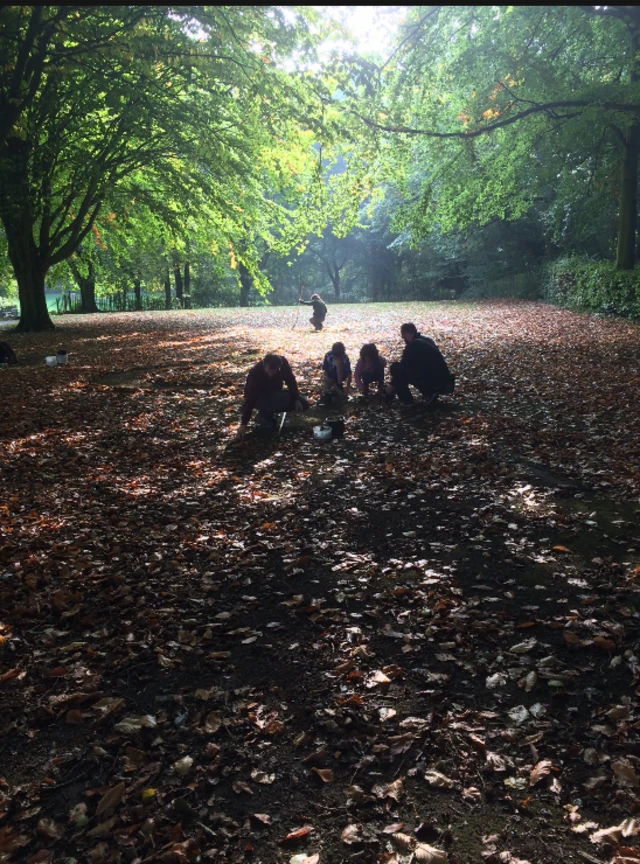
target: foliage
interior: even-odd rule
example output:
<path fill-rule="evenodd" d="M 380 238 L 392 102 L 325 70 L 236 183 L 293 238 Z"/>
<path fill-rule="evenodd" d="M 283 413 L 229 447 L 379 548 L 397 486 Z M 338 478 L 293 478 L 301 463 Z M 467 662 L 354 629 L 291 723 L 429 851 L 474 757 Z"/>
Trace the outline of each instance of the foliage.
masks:
<path fill-rule="evenodd" d="M 640 318 L 640 274 L 636 271 L 629 272 L 616 270 L 610 262 L 596 262 L 576 257 L 560 258 L 546 266 L 544 284 L 544 296 L 552 302 L 570 307 L 614 314 L 627 317 Z"/>
<path fill-rule="evenodd" d="M 516 220 L 535 209 L 544 215 L 550 240 L 574 243 L 572 235 L 583 235 L 584 242 L 600 242 L 603 253 L 612 254 L 619 182 L 616 176 L 626 145 L 626 134 L 640 112 L 640 86 L 636 78 L 635 42 L 639 18 L 632 7 L 606 7 L 458 7 L 410 7 L 393 57 L 384 69 L 384 88 L 378 88 L 366 111 L 351 106 L 382 137 L 382 175 L 396 183 L 404 199 L 395 216 L 396 229 L 408 231 L 414 241 L 437 228 L 445 232 L 489 223 L 492 219 Z"/>

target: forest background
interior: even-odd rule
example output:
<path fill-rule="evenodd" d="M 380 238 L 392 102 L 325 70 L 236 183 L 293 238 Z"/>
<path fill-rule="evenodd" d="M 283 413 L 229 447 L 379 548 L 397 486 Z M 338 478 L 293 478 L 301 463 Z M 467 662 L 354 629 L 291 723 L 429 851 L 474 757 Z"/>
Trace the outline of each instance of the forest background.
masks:
<path fill-rule="evenodd" d="M 0 304 L 19 308 L 22 331 L 50 329 L 52 312 L 288 304 L 316 290 L 332 303 L 494 297 L 545 298 L 568 305 L 632 316 L 639 314 L 637 179 L 640 127 L 638 69 L 640 16 L 635 7 L 367 7 L 357 16 L 352 7 L 12 7 L 2 8 L 0 95 L 3 124 L 0 142 Z"/>

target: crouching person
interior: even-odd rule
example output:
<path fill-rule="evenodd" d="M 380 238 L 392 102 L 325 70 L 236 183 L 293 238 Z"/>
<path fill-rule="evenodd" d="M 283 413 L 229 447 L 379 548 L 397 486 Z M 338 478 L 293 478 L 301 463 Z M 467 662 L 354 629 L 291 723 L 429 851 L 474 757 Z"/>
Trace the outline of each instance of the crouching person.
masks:
<path fill-rule="evenodd" d="M 257 421 L 264 428 L 274 430 L 276 426 L 275 413 L 293 411 L 300 412 L 308 409 L 309 401 L 300 395 L 295 377 L 287 360 L 284 356 L 270 353 L 252 367 L 247 376 L 244 391 L 244 402 L 241 423 L 235 435 L 238 440 L 243 439 L 254 408 L 258 410 Z"/>
<path fill-rule="evenodd" d="M 419 333 L 413 323 L 404 323 L 401 328 L 401 334 L 405 347 L 400 361 L 392 363 L 390 367 L 391 381 L 390 395 L 396 394 L 403 405 L 411 405 L 414 400 L 408 385 L 414 385 L 424 397 L 429 407 L 434 407 L 439 395 L 453 393 L 455 378 L 450 373 L 443 357 L 433 340 Z"/>

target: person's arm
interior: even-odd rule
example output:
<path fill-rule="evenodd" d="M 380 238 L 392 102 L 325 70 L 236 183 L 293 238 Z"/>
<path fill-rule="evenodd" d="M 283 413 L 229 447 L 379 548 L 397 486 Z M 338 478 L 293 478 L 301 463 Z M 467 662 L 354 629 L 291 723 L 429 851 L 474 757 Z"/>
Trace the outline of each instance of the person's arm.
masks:
<path fill-rule="evenodd" d="M 336 370 L 337 381 L 338 387 L 342 389 L 345 379 L 345 364 L 343 359 L 334 357 L 334 361 Z"/>
<path fill-rule="evenodd" d="M 298 304 L 310 306 L 308 305 L 313 305 L 313 301 L 307 301 L 300 298 L 298 301 Z"/>
<path fill-rule="evenodd" d="M 360 390 L 364 388 L 364 385 L 362 379 L 362 370 L 363 362 L 361 358 L 356 363 L 354 375 L 355 383 L 356 387 Z"/>
<path fill-rule="evenodd" d="M 244 400 L 241 418 L 241 424 L 236 437 L 242 438 L 251 417 L 252 412 L 256 404 L 259 393 L 259 386 L 253 369 L 249 374 L 245 383 L 244 396 Z"/>
<path fill-rule="evenodd" d="M 289 364 L 286 358 L 283 357 L 283 362 L 281 368 L 281 372 L 284 382 L 293 398 L 297 400 L 299 393 L 297 382 Z"/>

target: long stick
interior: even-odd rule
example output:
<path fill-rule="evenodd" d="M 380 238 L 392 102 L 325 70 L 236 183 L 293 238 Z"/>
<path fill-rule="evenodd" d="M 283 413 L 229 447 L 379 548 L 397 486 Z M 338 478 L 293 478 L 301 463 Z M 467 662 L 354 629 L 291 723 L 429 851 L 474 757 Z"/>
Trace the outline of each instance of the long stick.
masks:
<path fill-rule="evenodd" d="M 296 317 L 294 321 L 294 323 L 291 329 L 293 330 L 297 324 L 299 318 L 300 310 L 300 301 L 302 298 L 303 291 L 304 285 L 300 284 L 300 289 L 298 301 L 298 305 Z"/>

